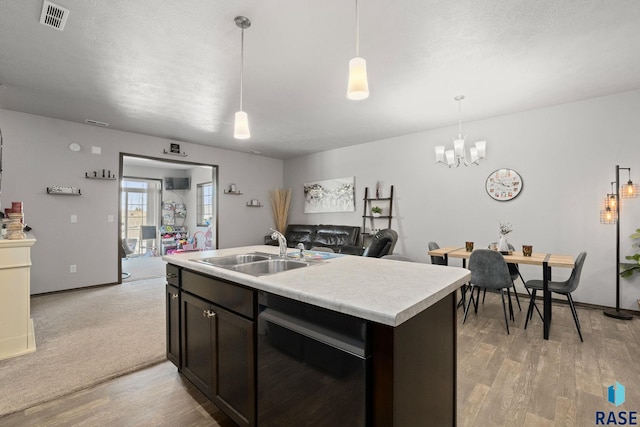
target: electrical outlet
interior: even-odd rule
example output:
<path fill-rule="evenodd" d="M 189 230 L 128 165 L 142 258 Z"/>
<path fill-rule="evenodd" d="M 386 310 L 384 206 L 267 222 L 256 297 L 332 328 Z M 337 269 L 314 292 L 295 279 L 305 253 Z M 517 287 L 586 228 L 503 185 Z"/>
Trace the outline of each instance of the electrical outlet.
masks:
<path fill-rule="evenodd" d="M 71 223 L 77 223 L 78 218 L 77 215 L 73 214 L 74 215 L 71 215 L 70 219 Z"/>
<path fill-rule="evenodd" d="M 76 273 L 77 269 L 76 270 L 76 265 L 70 265 L 70 273 Z"/>
<path fill-rule="evenodd" d="M 114 215 L 110 215 L 112 214 L 108 215 L 108 222 L 114 222 Z"/>

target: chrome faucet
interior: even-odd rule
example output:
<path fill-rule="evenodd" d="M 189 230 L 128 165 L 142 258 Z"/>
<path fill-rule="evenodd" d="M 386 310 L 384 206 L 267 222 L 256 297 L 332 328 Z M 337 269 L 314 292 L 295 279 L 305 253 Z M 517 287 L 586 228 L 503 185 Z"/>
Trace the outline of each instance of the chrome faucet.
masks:
<path fill-rule="evenodd" d="M 272 232 L 271 237 L 273 240 L 277 239 L 279 243 L 279 252 L 280 252 L 279 256 L 282 258 L 286 258 L 287 247 L 287 243 L 286 239 L 284 235 L 278 231 L 272 228 L 271 229 Z"/>

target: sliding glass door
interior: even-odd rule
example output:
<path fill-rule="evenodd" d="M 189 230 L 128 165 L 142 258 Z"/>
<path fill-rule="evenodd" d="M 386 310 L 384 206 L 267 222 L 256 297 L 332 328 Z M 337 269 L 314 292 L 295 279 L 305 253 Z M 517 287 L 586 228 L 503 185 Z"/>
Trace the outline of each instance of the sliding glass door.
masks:
<path fill-rule="evenodd" d="M 158 241 L 157 229 L 160 224 L 161 200 L 161 180 L 124 177 L 122 181 L 121 201 L 120 203 L 122 223 L 121 236 L 124 242 L 133 250 L 133 254 L 152 256 L 157 255 Z"/>

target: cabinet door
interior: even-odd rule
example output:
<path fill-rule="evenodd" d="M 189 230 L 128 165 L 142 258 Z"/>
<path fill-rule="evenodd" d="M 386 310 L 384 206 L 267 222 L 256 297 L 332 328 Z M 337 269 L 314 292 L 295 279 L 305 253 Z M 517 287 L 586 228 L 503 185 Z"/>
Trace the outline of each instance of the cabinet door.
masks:
<path fill-rule="evenodd" d="M 255 335 L 254 322 L 215 306 L 217 327 L 216 364 L 216 382 L 214 402 L 240 426 L 255 426 L 256 403 L 255 348 L 254 339 Z"/>
<path fill-rule="evenodd" d="M 180 368 L 180 296 L 179 289 L 174 286 L 166 285 L 166 349 L 167 359 L 171 361 L 176 367 Z"/>
<path fill-rule="evenodd" d="M 182 373 L 208 397 L 213 400 L 214 376 L 213 361 L 215 337 L 215 316 L 211 304 L 204 300 L 183 292 L 181 296 L 181 305 L 182 309 L 181 316 L 182 348 L 181 361 Z"/>

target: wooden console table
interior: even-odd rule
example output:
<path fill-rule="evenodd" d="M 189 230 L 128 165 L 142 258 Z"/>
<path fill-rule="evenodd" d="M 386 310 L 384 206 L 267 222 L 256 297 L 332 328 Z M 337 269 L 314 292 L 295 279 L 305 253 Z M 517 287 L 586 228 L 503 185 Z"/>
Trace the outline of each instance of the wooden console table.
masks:
<path fill-rule="evenodd" d="M 35 352 L 36 348 L 33 322 L 30 315 L 30 272 L 31 260 L 30 255 L 31 247 L 36 241 L 30 234 L 27 239 L 19 240 L 0 239 L 0 360 Z"/>

